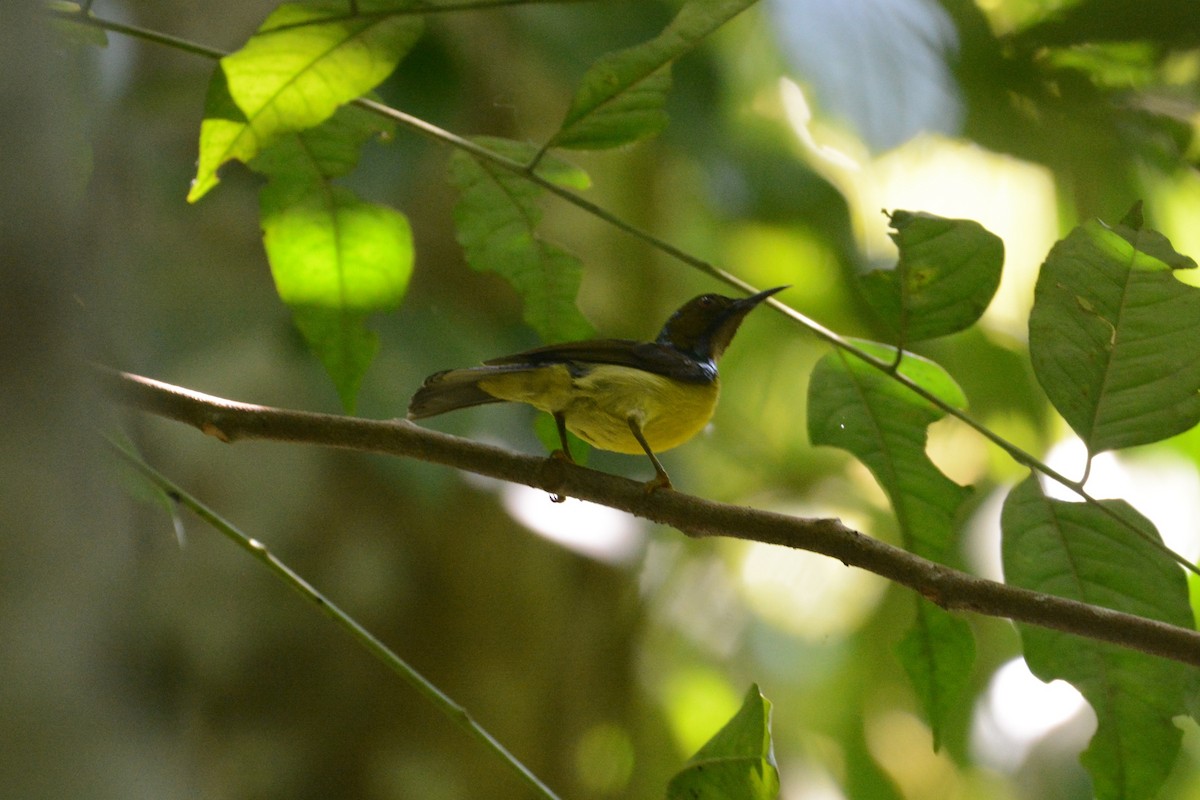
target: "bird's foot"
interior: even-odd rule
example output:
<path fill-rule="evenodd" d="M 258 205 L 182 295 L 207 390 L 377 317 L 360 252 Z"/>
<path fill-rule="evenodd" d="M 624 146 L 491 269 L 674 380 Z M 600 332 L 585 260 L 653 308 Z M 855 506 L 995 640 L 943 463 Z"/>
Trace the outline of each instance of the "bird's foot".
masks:
<path fill-rule="evenodd" d="M 557 449 L 550 453 L 549 458 L 553 460 L 573 464 L 577 463 L 568 451 L 563 449 Z M 558 493 L 551 493 L 550 496 L 551 501 L 557 504 L 563 503 L 567 498 L 566 494 Z"/>
<path fill-rule="evenodd" d="M 654 492 L 665 489 L 668 490 L 673 490 L 673 486 L 669 478 L 665 472 L 660 472 L 652 479 L 643 484 L 643 491 L 648 495 Z"/>

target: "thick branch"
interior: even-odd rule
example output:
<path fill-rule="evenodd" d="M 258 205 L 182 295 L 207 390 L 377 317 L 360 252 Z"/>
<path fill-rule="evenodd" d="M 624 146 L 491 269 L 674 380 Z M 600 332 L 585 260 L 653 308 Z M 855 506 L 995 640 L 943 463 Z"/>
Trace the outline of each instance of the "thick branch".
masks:
<path fill-rule="evenodd" d="M 191 425 L 228 443 L 242 439 L 269 439 L 313 444 L 416 458 L 605 505 L 672 527 L 692 537 L 722 536 L 808 550 L 875 573 L 910 588 L 943 607 L 1010 619 L 1121 645 L 1200 667 L 1200 633 L 1161 622 L 982 579 L 927 560 L 850 529 L 836 519 L 798 518 L 754 509 L 711 502 L 674 491 L 645 492 L 641 483 L 573 465 L 562 460 L 523 455 L 422 428 L 403 420 L 381 421 L 281 409 L 226 400 L 139 376 L 105 369 L 99 370 L 104 388 L 128 406 Z"/>

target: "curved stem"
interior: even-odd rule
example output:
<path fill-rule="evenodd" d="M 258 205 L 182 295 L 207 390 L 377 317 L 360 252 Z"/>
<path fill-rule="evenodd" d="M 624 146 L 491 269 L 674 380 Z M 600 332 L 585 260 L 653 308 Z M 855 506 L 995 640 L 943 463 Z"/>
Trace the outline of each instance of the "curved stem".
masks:
<path fill-rule="evenodd" d="M 138 26 L 126 24 L 94 16 L 89 11 L 90 3 L 76 11 L 61 9 L 47 9 L 46 13 L 51 16 L 78 24 L 124 35 L 162 45 L 210 59 L 219 59 L 225 55 L 224 51 L 185 39 Z"/>
<path fill-rule="evenodd" d="M 352 636 L 357 642 L 415 689 L 438 709 L 512 768 L 539 796 L 548 800 L 559 800 L 558 796 L 473 718 L 467 710 L 452 699 L 344 611 L 321 593 L 277 557 L 262 543 L 248 536 L 209 507 L 156 470 L 130 449 L 106 436 L 109 444 L 122 459 L 174 501 L 190 510 L 212 527 L 263 564 L 280 579 Z"/>

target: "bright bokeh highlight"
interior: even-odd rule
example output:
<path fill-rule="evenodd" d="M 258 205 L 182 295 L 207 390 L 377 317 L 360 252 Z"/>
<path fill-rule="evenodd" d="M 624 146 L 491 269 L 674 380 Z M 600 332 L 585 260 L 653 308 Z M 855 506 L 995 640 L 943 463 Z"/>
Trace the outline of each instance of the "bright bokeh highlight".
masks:
<path fill-rule="evenodd" d="M 781 765 L 781 800 L 847 800 L 846 796 L 841 790 L 837 782 L 827 771 L 802 762 L 794 762 Z"/>
<path fill-rule="evenodd" d="M 522 485 L 508 484 L 499 489 L 503 506 L 512 517 L 534 533 L 582 555 L 610 564 L 628 564 L 635 560 L 643 550 L 645 534 L 640 524 L 628 514 L 603 506 L 571 498 L 562 503 L 554 503 L 546 492 Z"/>
<path fill-rule="evenodd" d="M 602 723 L 589 728 L 580 738 L 575 751 L 576 768 L 580 781 L 590 792 L 606 795 L 617 795 L 625 790 L 632 774 L 635 762 L 635 753 L 633 743 L 628 732 L 620 726 L 610 723 Z"/>
<path fill-rule="evenodd" d="M 660 691 L 662 703 L 671 731 L 682 755 L 689 758 L 736 713 L 742 701 L 719 672 L 700 666 L 681 668 L 668 676 Z"/>
<path fill-rule="evenodd" d="M 846 197 L 861 246 L 872 262 L 895 263 L 896 248 L 888 237 L 889 225 L 881 210 L 923 211 L 946 217 L 973 219 L 1004 240 L 1006 254 L 1003 276 L 995 299 L 982 319 L 982 325 L 1024 339 L 1037 269 L 1059 236 L 1059 217 L 1052 174 L 1046 168 L 942 136 L 922 135 L 873 159 L 853 135 L 812 117 L 800 86 L 786 80 L 780 82 L 780 101 L 785 117 L 808 156 L 811 166 L 838 187 Z"/>
<path fill-rule="evenodd" d="M 1015 658 L 1001 666 L 993 675 L 986 693 L 977 705 L 972 727 L 972 750 L 982 763 L 1007 772 L 1017 769 L 1036 742 L 1053 730 L 1088 709 L 1086 702 L 1075 688 L 1061 680 L 1044 683 L 1030 672 L 1023 658 Z"/>
<path fill-rule="evenodd" d="M 835 559 L 805 551 L 754 542 L 747 548 L 740 567 L 741 591 L 749 608 L 766 621 L 798 637 L 816 642 L 847 635 L 858 629 L 877 605 L 887 587 L 887 581 L 869 572 L 849 568 Z"/>
<path fill-rule="evenodd" d="M 1112 452 L 1100 453 L 1093 458 L 1086 488 L 1091 495 L 1099 499 L 1121 498 L 1127 501 L 1153 522 L 1166 545 L 1193 563 L 1200 555 L 1200 530 L 1196 529 L 1195 520 L 1200 518 L 1200 478 L 1193 463 L 1164 449 L 1130 458 Z M 1086 460 L 1086 447 L 1080 439 L 1072 436 L 1054 445 L 1045 460 L 1050 467 L 1070 478 L 1082 476 Z M 1049 497 L 1078 502 L 1080 497 L 1056 482 L 1043 480 L 1043 488 Z"/>

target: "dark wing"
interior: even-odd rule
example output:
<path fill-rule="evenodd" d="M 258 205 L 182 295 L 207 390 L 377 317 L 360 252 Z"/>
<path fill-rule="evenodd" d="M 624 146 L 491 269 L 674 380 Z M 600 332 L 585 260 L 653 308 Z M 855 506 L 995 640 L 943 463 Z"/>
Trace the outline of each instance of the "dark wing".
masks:
<path fill-rule="evenodd" d="M 484 362 L 488 366 L 565 364 L 582 372 L 591 364 L 603 364 L 629 367 L 687 382 L 710 383 L 716 376 L 715 365 L 710 362 L 699 362 L 672 347 L 654 342 L 641 342 L 623 339 L 599 339 L 549 345 Z"/>
<path fill-rule="evenodd" d="M 443 371 L 429 376 L 411 399 L 408 411 L 408 419 L 418 419 L 433 416 L 457 409 L 503 401 L 478 387 L 479 380 L 501 373 L 525 371 L 532 368 L 527 364 L 507 366 L 485 366 Z"/>

